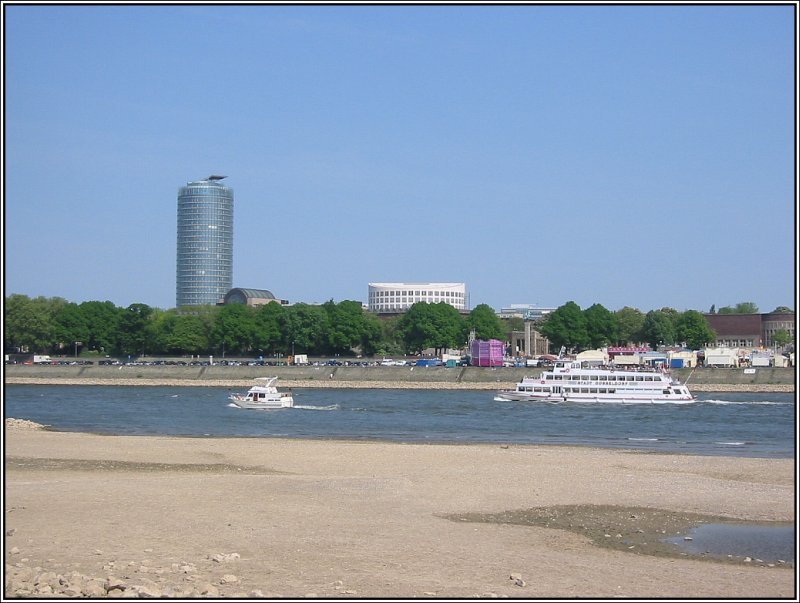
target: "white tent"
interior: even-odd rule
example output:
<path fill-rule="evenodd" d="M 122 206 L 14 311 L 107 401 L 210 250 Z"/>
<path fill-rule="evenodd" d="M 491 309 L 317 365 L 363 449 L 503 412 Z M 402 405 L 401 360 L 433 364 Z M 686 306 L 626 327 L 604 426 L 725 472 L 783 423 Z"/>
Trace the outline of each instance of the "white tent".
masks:
<path fill-rule="evenodd" d="M 705 366 L 734 367 L 738 365 L 738 350 L 729 348 L 707 348 L 705 351 Z"/>
<path fill-rule="evenodd" d="M 613 364 L 618 365 L 640 365 L 641 363 L 640 354 L 621 354 L 614 357 Z"/>
<path fill-rule="evenodd" d="M 576 355 L 576 360 L 588 366 L 604 365 L 608 363 L 608 356 L 603 350 L 587 350 Z"/>

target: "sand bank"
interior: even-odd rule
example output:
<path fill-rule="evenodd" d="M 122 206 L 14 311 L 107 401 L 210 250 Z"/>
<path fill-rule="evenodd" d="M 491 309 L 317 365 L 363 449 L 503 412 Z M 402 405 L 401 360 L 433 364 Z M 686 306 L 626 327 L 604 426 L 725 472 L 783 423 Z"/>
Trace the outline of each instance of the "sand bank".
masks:
<path fill-rule="evenodd" d="M 489 445 L 434 445 L 369 442 L 107 436 L 39 431 L 32 424 L 7 422 L 5 448 L 6 595 L 54 591 L 68 584 L 76 592 L 108 592 L 113 596 L 158 596 L 385 597 L 472 598 L 630 597 L 773 598 L 794 596 L 794 570 L 785 565 L 653 555 L 641 537 L 633 549 L 609 548 L 589 525 L 609 526 L 613 541 L 642 533 L 655 539 L 683 528 L 694 515 L 764 521 L 794 521 L 794 460 L 648 454 L 583 448 Z M 530 509 L 556 511 L 570 504 L 575 521 L 553 528 L 474 519 L 479 516 Z M 623 518 L 622 523 L 605 522 L 606 513 Z"/>

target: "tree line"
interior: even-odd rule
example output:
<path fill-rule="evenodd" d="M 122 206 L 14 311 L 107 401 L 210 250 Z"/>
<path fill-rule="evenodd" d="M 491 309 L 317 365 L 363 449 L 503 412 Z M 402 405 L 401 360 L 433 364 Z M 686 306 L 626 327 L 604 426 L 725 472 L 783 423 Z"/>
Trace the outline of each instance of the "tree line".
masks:
<path fill-rule="evenodd" d="M 646 343 L 654 350 L 662 346 L 678 346 L 698 350 L 716 341 L 716 334 L 703 314 L 694 310 L 680 311 L 667 307 L 645 313 L 627 306 L 615 312 L 611 312 L 598 303 L 582 311 L 575 302 L 570 301 L 548 315 L 538 329 L 550 342 L 553 348 L 564 346 L 571 350 L 597 349 L 611 345 L 627 345 L 631 343 Z M 758 307 L 752 302 L 742 302 L 734 306 L 725 306 L 716 311 L 714 305 L 708 314 L 759 314 Z M 792 337 L 786 330 L 773 333 L 774 344 L 785 346 L 792 342 Z M 794 314 L 793 310 L 785 306 L 778 306 L 772 313 Z"/>
<path fill-rule="evenodd" d="M 5 298 L 4 346 L 7 353 L 17 351 L 71 355 L 83 352 L 115 356 L 163 355 L 284 356 L 293 353 L 326 356 L 415 354 L 427 349 L 463 349 L 472 330 L 477 339 L 507 341 L 511 331 L 524 329 L 522 318 L 501 320 L 490 306 L 481 303 L 465 316 L 448 303 L 416 303 L 398 317 L 382 319 L 364 310 L 360 302 L 347 300 L 336 303 L 332 300 L 320 305 L 296 304 L 286 307 L 275 302 L 253 307 L 238 304 L 161 310 L 138 302 L 121 308 L 108 301 L 89 301 L 78 304 L 59 298 L 36 297 L 14 294 Z M 572 351 L 646 343 L 652 347 L 681 345 L 697 350 L 717 339 L 703 314 L 694 310 L 682 312 L 669 308 L 644 312 L 627 306 L 614 312 L 597 303 L 583 310 L 573 300 L 557 308 L 534 326 L 551 343 L 551 351 L 563 346 Z"/>
<path fill-rule="evenodd" d="M 669 307 L 645 313 L 627 306 L 615 312 L 611 312 L 600 304 L 595 304 L 583 310 L 571 300 L 548 315 L 538 329 L 551 343 L 553 347 L 565 347 L 570 350 L 596 349 L 613 345 L 619 346 L 634 343 L 648 343 L 653 350 L 663 346 L 681 345 L 696 350 L 716 341 L 716 335 L 703 314 L 695 310 L 680 312 Z"/>
<path fill-rule="evenodd" d="M 366 356 L 417 353 L 429 348 L 462 348 L 470 330 L 475 330 L 477 338 L 506 339 L 506 328 L 488 305 L 479 305 L 466 317 L 447 303 L 417 303 L 402 316 L 384 320 L 364 310 L 358 301 L 327 302 L 321 305 L 296 304 L 289 306 L 272 303 L 252 307 L 239 304 L 191 307 L 163 310 L 139 303 L 119 308 L 109 301 L 89 301 L 76 304 L 60 298 L 30 297 L 20 294 L 5 297 L 4 347 L 6 352 L 47 353 L 69 355 L 85 352 L 111 356 L 178 355 L 285 356 L 293 353 L 322 356 L 362 354 Z"/>

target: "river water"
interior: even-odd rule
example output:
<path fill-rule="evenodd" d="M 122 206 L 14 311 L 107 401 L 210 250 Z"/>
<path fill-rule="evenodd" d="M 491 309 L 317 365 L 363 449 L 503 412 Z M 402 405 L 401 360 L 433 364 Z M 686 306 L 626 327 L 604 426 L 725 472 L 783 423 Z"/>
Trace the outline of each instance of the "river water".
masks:
<path fill-rule="evenodd" d="M 234 390 L 225 387 L 81 386 L 9 385 L 5 387 L 5 417 L 28 419 L 62 431 L 79 431 L 127 435 L 152 435 L 361 439 L 408 442 L 487 443 L 552 445 L 572 445 L 708 455 L 785 458 L 795 455 L 795 397 L 793 393 L 700 393 L 696 402 L 677 404 L 552 404 L 495 401 L 492 391 L 458 390 L 319 389 L 295 389 L 295 408 L 271 411 L 245 410 L 230 406 L 227 396 Z"/>

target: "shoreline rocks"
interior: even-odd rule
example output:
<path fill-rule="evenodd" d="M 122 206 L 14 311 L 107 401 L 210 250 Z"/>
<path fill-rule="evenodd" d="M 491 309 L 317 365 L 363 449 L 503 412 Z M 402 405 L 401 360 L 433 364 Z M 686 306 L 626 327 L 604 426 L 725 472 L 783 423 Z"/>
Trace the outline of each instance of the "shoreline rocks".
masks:
<path fill-rule="evenodd" d="M 209 555 L 205 563 L 184 562 L 154 567 L 140 566 L 134 560 L 126 564 L 110 558 L 103 566 L 102 571 L 89 573 L 52 567 L 30 566 L 27 557 L 12 563 L 6 562 L 4 587 L 6 596 L 32 598 L 48 597 L 91 598 L 213 598 L 222 596 L 237 598 L 264 598 L 264 594 L 258 589 L 242 591 L 241 579 L 230 572 L 220 576 L 213 568 L 218 563 Z M 237 592 L 225 592 L 232 586 L 237 587 Z M 203 574 L 202 581 L 198 576 L 198 572 Z M 11 561 L 21 553 L 17 551 Z"/>
<path fill-rule="evenodd" d="M 48 426 L 28 420 L 12 418 L 5 418 L 5 426 L 6 430 L 19 431 L 35 431 L 44 429 Z"/>

